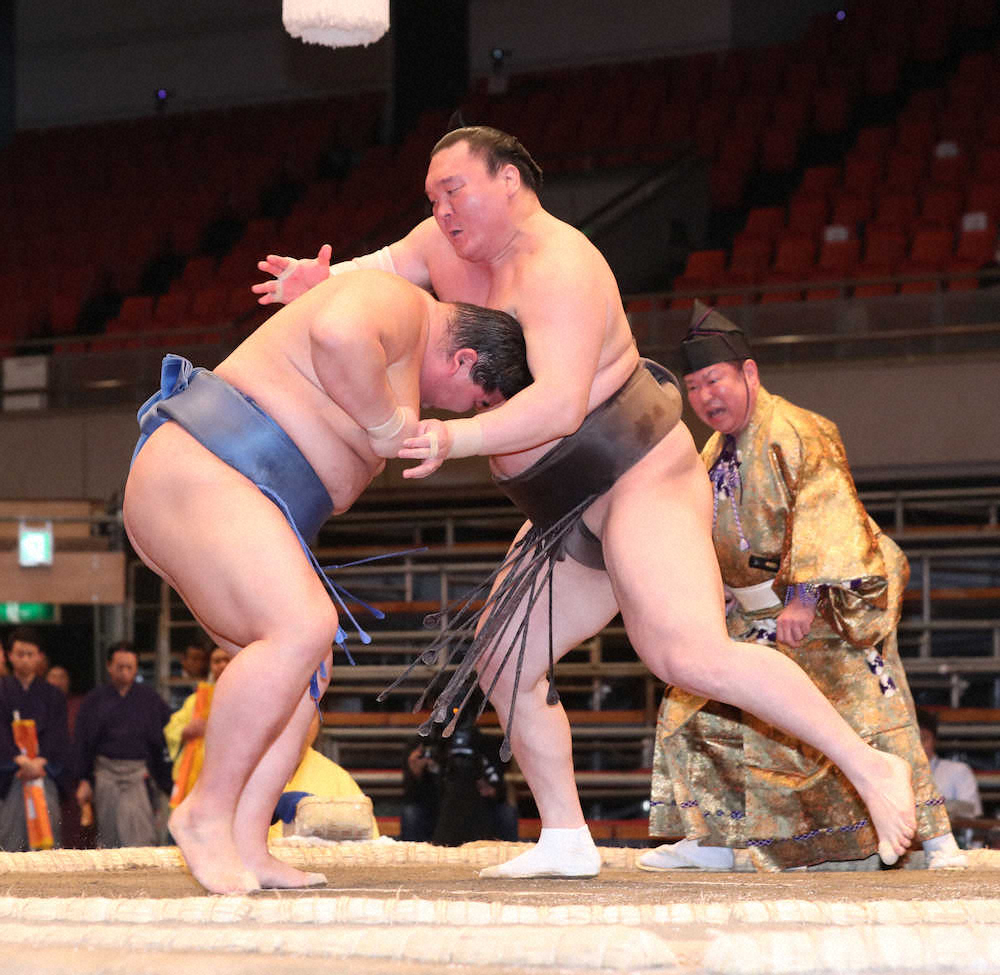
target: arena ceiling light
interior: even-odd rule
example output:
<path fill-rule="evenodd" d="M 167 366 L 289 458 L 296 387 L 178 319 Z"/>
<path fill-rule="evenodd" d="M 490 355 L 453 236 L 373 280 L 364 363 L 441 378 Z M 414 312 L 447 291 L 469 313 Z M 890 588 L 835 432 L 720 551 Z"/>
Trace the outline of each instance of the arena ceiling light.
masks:
<path fill-rule="evenodd" d="M 306 43 L 313 43 L 336 48 L 371 44 L 379 40 L 389 29 L 389 0 L 283 0 L 282 20 L 288 33 Z"/>

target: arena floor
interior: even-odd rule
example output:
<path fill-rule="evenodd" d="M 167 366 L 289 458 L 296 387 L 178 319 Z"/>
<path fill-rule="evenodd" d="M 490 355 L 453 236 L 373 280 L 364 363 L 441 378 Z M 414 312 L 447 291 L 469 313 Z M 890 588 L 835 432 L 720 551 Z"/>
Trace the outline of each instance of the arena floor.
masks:
<path fill-rule="evenodd" d="M 912 854 L 908 869 L 779 873 L 645 873 L 634 868 L 635 849 L 603 847 L 605 866 L 599 877 L 589 880 L 480 880 L 479 868 L 507 859 L 517 848 L 513 844 L 476 843 L 455 850 L 385 840 L 376 843 L 282 846 L 279 854 L 297 865 L 326 873 L 329 886 L 308 891 L 263 892 L 245 897 L 207 896 L 185 870 L 175 848 L 0 855 L 0 971 L 7 975 L 62 975 L 68 973 L 131 975 L 287 975 L 325 970 L 363 975 L 520 975 L 617 972 L 734 975 L 757 973 L 1000 972 L 1000 851 L 972 851 L 969 870 L 930 872 L 920 868 L 923 854 Z"/>

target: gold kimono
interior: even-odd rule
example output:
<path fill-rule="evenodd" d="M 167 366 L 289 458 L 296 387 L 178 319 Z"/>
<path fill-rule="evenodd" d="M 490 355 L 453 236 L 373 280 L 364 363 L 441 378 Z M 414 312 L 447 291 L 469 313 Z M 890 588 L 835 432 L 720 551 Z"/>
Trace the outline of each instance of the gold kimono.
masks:
<path fill-rule="evenodd" d="M 943 800 L 935 788 L 918 733 L 912 699 L 898 652 L 895 632 L 909 570 L 904 554 L 869 518 L 856 493 L 837 428 L 832 422 L 760 389 L 750 422 L 736 438 L 713 434 L 701 453 L 713 479 L 716 506 L 713 538 L 725 585 L 738 596 L 727 600 L 727 627 L 733 639 L 771 644 L 798 663 L 854 729 L 869 743 L 912 763 L 919 839 L 925 839 L 951 831 Z M 844 775 L 821 753 L 738 709 L 668 687 L 659 715 L 652 779 L 650 831 L 653 836 L 687 836 L 706 845 L 748 849 L 758 870 L 773 870 L 834 860 L 865 859 L 877 850 L 877 838 L 863 803 Z M 815 620 L 797 649 L 776 643 L 775 621 L 788 589 L 798 583 L 819 587 Z M 721 476 L 729 455 L 729 461 L 730 478 Z"/>

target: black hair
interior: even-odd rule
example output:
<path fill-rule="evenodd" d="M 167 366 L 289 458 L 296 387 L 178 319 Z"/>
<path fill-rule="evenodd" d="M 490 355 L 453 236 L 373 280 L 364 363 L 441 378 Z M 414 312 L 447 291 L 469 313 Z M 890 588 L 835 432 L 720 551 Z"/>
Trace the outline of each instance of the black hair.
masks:
<path fill-rule="evenodd" d="M 28 626 L 17 626 L 7 635 L 6 648 L 8 655 L 15 642 L 21 642 L 33 644 L 41 651 L 44 649 L 39 631 L 36 628 Z"/>
<path fill-rule="evenodd" d="M 107 663 L 110 663 L 113 657 L 116 652 L 126 652 L 138 656 L 134 644 L 128 641 L 118 641 L 110 645 L 107 651 L 106 658 Z"/>
<path fill-rule="evenodd" d="M 515 166 L 521 175 L 521 183 L 537 195 L 540 191 L 543 181 L 542 169 L 525 148 L 515 137 L 489 126 L 474 125 L 454 129 L 441 138 L 431 151 L 431 158 L 442 150 L 463 141 L 467 144 L 471 152 L 483 158 L 487 169 L 491 176 L 495 176 L 501 167 L 508 164 Z"/>
<path fill-rule="evenodd" d="M 916 710 L 917 723 L 919 728 L 928 730 L 937 738 L 939 724 L 937 714 L 919 706 Z"/>
<path fill-rule="evenodd" d="M 449 354 L 466 347 L 473 349 L 479 354 L 477 361 L 470 371 L 470 378 L 488 393 L 498 390 L 507 400 L 534 381 L 526 359 L 526 347 L 520 323 L 506 312 L 456 301 L 453 305 L 454 311 L 448 318 L 448 336 Z"/>
<path fill-rule="evenodd" d="M 184 643 L 184 652 L 191 648 L 199 649 L 209 655 L 214 645 L 203 631 L 199 629 Z"/>

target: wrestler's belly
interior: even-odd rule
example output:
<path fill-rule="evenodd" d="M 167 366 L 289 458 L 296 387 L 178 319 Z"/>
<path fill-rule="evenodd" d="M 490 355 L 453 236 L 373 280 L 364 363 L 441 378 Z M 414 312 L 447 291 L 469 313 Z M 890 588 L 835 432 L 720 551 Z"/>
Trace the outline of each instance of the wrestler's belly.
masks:
<path fill-rule="evenodd" d="M 250 397 L 275 421 L 297 446 L 318 476 L 333 501 L 335 514 L 346 511 L 368 485 L 384 468 L 386 462 L 372 453 L 361 429 L 327 398 L 298 374 L 272 376 L 266 384 L 254 381 L 255 377 L 239 373 L 236 369 L 216 368 L 216 374 Z"/>

